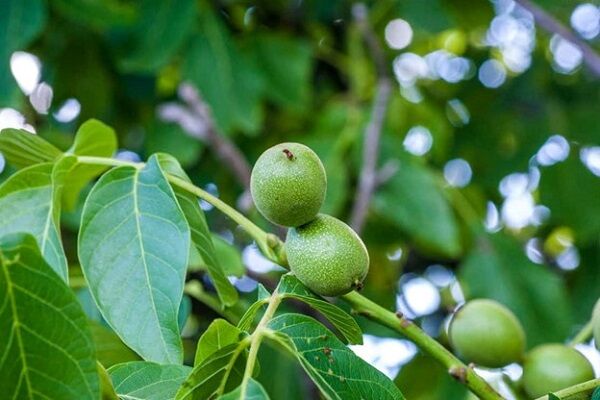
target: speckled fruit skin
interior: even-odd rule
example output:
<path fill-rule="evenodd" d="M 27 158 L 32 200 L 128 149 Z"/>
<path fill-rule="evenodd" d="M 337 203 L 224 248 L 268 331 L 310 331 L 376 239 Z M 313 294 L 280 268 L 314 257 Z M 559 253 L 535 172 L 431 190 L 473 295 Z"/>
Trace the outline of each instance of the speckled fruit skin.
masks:
<path fill-rule="evenodd" d="M 324 201 L 327 185 L 325 169 L 317 155 L 307 146 L 297 143 L 281 143 L 270 148 L 261 155 L 255 164 L 251 176 L 251 192 L 256 206 L 263 216 L 273 223 L 289 227 L 295 227 L 306 223 L 315 218 Z"/>
<path fill-rule="evenodd" d="M 297 278 L 315 293 L 325 296 L 337 296 L 345 294 L 361 286 L 369 268 L 369 257 L 366 247 L 358 235 L 345 223 L 329 215 L 319 214 L 314 220 L 300 227 L 289 229 L 285 244 L 285 248 L 290 268 Z"/>
<path fill-rule="evenodd" d="M 524 353 L 526 340 L 524 331 L 520 323 L 511 311 L 496 301 L 485 299 L 477 299 L 467 303 L 455 313 L 449 327 L 449 339 L 452 346 L 461 357 L 470 362 L 489 368 L 499 368 L 522 359 Z"/>
<path fill-rule="evenodd" d="M 547 344 L 536 347 L 526 355 L 523 367 L 523 386 L 527 394 L 533 398 L 538 398 L 551 392 L 560 390 L 565 388 L 594 378 L 594 372 L 592 367 L 588 360 L 580 353 L 576 350 L 562 344 Z"/>
<path fill-rule="evenodd" d="M 597 349 L 600 349 L 600 300 L 598 300 L 595 305 L 594 310 L 593 308 L 592 320 L 593 334 L 595 345 Z"/>

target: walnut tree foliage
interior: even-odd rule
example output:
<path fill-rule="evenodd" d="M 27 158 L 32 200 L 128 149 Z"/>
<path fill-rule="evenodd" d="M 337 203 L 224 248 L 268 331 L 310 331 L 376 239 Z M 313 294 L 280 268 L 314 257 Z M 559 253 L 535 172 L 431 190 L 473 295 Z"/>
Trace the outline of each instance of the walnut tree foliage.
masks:
<path fill-rule="evenodd" d="M 164 116 L 167 105 L 190 111 L 181 88 L 188 84 L 199 91 L 214 133 L 234 144 L 250 165 L 271 145 L 294 140 L 314 148 L 326 167 L 328 186 L 323 212 L 349 221 L 362 165 L 363 143 L 380 77 L 363 30 L 347 1 L 241 1 L 173 0 L 164 1 L 4 0 L 0 20 L 0 108 L 18 109 L 38 134 L 10 127 L 0 132 L 0 154 L 7 165 L 0 173 L 0 392 L 8 398 L 105 399 L 466 399 L 473 395 L 426 351 L 420 351 L 391 378 L 357 356 L 347 345 L 362 343 L 363 334 L 397 338 L 401 335 L 353 312 L 345 301 L 318 297 L 282 268 L 257 274 L 252 235 L 188 188 L 204 188 L 232 207 L 239 205 L 248 219 L 267 232 L 282 233 L 244 203 L 245 189 L 236 173 L 214 148 L 222 143 Z M 388 172 L 373 193 L 362 235 L 370 254 L 370 271 L 361 294 L 391 311 L 404 298 L 401 283 L 418 276 L 430 277 L 431 265 L 443 265 L 457 280 L 437 287 L 441 298 L 438 310 L 414 318 L 424 331 L 450 349 L 443 327 L 459 286 L 465 299 L 488 298 L 503 304 L 517 316 L 526 332 L 528 350 L 542 343 L 568 342 L 588 321 L 600 293 L 600 178 L 581 161 L 582 151 L 600 145 L 597 119 L 600 102 L 599 78 L 583 66 L 567 75 L 553 69 L 549 35 L 539 26 L 530 67 L 521 73 L 510 73 L 498 89 L 485 88 L 475 71 L 485 60 L 502 58 L 480 40 L 496 14 L 491 1 L 367 1 L 368 22 L 382 48 L 389 76 L 394 79 L 393 61 L 405 51 L 423 55 L 442 48 L 471 60 L 471 73 L 458 83 L 426 78 L 415 83 L 421 99 L 417 102 L 394 80 L 383 125 L 377 169 Z M 501 209 L 504 198 L 498 187 L 503 178 L 512 173 L 526 173 L 532 199 L 549 210 L 545 218 L 519 229 L 483 226 L 491 205 Z M 37 113 L 11 74 L 10 59 L 15 50 L 31 52 L 41 60 L 41 79 L 54 89 L 48 115 Z M 414 36 L 409 48 L 395 51 L 386 46 L 384 28 L 393 17 L 410 22 Z M 565 160 L 546 166 L 535 164 L 535 154 L 553 134 L 566 137 L 570 153 Z M 474 171 L 470 183 L 464 188 L 451 187 L 442 174 L 447 161 L 464 158 Z M 409 130 L 417 125 L 429 129 L 434 142 L 424 156 L 411 155 L 402 144 Z M 553 0 L 536 2 L 567 25 L 575 3 Z M 76 119 L 61 123 L 55 113 L 72 97 L 82 105 Z M 114 156 L 125 149 L 138 154 L 141 162 L 129 162 Z M 577 259 L 570 269 L 560 268 L 566 253 Z M 468 111 L 468 118 L 456 114 L 457 99 Z M 248 266 L 259 285 L 246 286 Z M 263 343 L 256 355 L 254 339 L 260 335 Z M 511 390 L 523 397 L 517 384 Z"/>

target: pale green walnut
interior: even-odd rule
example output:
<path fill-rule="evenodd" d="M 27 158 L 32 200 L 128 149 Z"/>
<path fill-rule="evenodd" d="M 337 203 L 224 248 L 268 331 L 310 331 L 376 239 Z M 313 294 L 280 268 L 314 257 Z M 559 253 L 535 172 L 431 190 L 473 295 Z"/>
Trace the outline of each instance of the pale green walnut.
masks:
<path fill-rule="evenodd" d="M 317 155 L 307 146 L 297 143 L 281 143 L 270 148 L 261 155 L 255 164 L 251 176 L 251 192 L 256 206 L 263 216 L 273 223 L 289 227 L 297 227 L 314 219 L 324 202 L 327 184 L 325 169 Z"/>
<path fill-rule="evenodd" d="M 594 378 L 594 372 L 590 363 L 583 355 L 573 348 L 562 344 L 545 344 L 537 347 L 532 350 L 526 355 L 523 367 L 523 386 L 527 394 L 533 398 L 537 398 L 542 396 Z"/>
<path fill-rule="evenodd" d="M 470 362 L 489 368 L 499 368 L 522 359 L 525 348 L 525 333 L 519 321 L 511 311 L 496 301 L 485 299 L 477 299 L 469 302 L 459 309 L 453 317 L 449 327 L 449 339 L 452 346 L 461 357 Z"/>
<path fill-rule="evenodd" d="M 291 270 L 301 282 L 317 294 L 325 296 L 337 296 L 345 294 L 355 289 L 360 289 L 369 269 L 369 257 L 366 247 L 358 235 L 345 223 L 329 215 L 319 214 L 314 220 L 300 227 L 289 229 L 285 244 L 285 248 L 289 265 Z"/>

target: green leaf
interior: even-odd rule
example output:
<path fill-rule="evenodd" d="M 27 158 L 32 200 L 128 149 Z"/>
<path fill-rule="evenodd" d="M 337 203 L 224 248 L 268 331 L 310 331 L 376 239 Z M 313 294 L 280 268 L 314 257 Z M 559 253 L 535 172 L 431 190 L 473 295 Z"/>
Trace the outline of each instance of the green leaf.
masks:
<path fill-rule="evenodd" d="M 529 347 L 546 342 L 562 341 L 570 333 L 571 318 L 565 286 L 561 279 L 544 266 L 532 263 L 526 256 L 522 247 L 513 239 L 501 233 L 484 235 L 478 238 L 475 247 L 462 263 L 458 274 L 468 298 L 490 298 L 501 302 L 514 312 L 521 321 L 526 332 Z"/>
<path fill-rule="evenodd" d="M 216 124 L 221 131 L 228 133 L 236 129 L 242 129 L 249 132 L 257 131 L 262 116 L 260 104 L 260 99 L 263 89 L 262 75 L 256 66 L 244 54 L 240 53 L 231 38 L 229 32 L 211 6 L 203 1 L 200 6 L 199 32 L 194 38 L 183 68 L 183 75 L 184 79 L 190 80 L 199 90 L 204 100 L 210 105 Z"/>
<path fill-rule="evenodd" d="M 94 321 L 89 321 L 89 325 L 96 350 L 96 356 L 103 366 L 110 367 L 114 365 L 126 362 L 139 360 L 139 356 L 124 344 L 120 338 L 112 331 L 99 323 Z"/>
<path fill-rule="evenodd" d="M 600 184 L 600 179 L 581 163 L 577 156 L 572 156 L 565 161 L 541 170 L 540 189 L 541 203 L 549 207 L 551 211 L 550 215 L 553 223 L 570 226 L 575 230 L 576 241 L 581 244 L 597 243 L 600 233 Z"/>
<path fill-rule="evenodd" d="M 97 361 L 96 363 L 98 371 L 100 384 L 101 394 L 101 400 L 119 400 L 118 396 L 114 389 L 112 382 L 108 373 L 104 367 L 101 363 Z"/>
<path fill-rule="evenodd" d="M 194 364 L 195 366 L 199 365 L 211 355 L 225 346 L 239 342 L 242 331 L 224 319 L 215 319 L 210 325 L 200 338 L 198 342 L 197 347 Z"/>
<path fill-rule="evenodd" d="M 238 294 L 236 289 L 227 278 L 215 253 L 215 248 L 206 220 L 204 213 L 200 207 L 198 200 L 194 195 L 176 186 L 173 189 L 175 193 L 177 200 L 184 214 L 191 231 L 191 239 L 196 249 L 207 265 L 208 271 L 210 276 L 213 281 L 221 302 L 226 306 L 230 306 L 236 303 L 238 299 Z M 175 158 L 163 153 L 156 154 L 157 159 L 164 171 L 188 182 L 191 182 Z"/>
<path fill-rule="evenodd" d="M 233 391 L 228 393 L 224 395 L 219 398 L 221 400 L 269 400 L 269 397 L 265 390 L 260 383 L 251 378 L 249 378 L 246 389 L 243 394 L 241 385 Z"/>
<path fill-rule="evenodd" d="M 183 354 L 177 319 L 179 306 L 182 296 L 190 242 L 190 232 L 184 216 L 155 156 L 152 156 L 143 169 L 126 166 L 116 168 L 103 175 L 89 194 L 84 207 L 79 238 L 79 257 L 83 272 L 96 302 L 105 319 L 126 344 L 146 360 L 169 364 L 181 363 Z"/>
<path fill-rule="evenodd" d="M 20 234 L 0 237 L 0 330 L 3 338 L 0 343 L 0 392 L 4 398 L 18 399 L 53 398 L 97 399 L 100 395 L 98 375 L 92 339 L 87 326 L 87 320 L 73 293 L 43 259 L 34 238 L 28 235 Z"/>
<path fill-rule="evenodd" d="M 246 342 L 240 342 L 223 347 L 206 359 L 199 365 L 195 366 L 192 372 L 177 392 L 176 399 L 179 400 L 187 399 L 196 400 L 208 399 L 215 395 L 221 395 L 232 390 L 239 385 L 242 379 L 244 372 L 246 356 L 245 354 Z"/>
<path fill-rule="evenodd" d="M 268 326 L 277 332 L 269 336 L 274 339 L 297 358 L 306 372 L 327 399 L 345 400 L 362 399 L 391 399 L 396 400 L 404 398 L 394 383 L 383 374 L 357 356 L 340 341 L 325 327 L 310 317 L 298 314 L 283 314 L 270 321 Z"/>
<path fill-rule="evenodd" d="M 62 245 L 59 228 L 60 211 L 59 207 L 60 203 L 55 201 L 60 192 L 62 176 L 57 165 L 57 173 L 53 173 L 53 165 L 48 163 L 36 165 L 20 170 L 4 182 L 0 187 L 0 236 L 17 232 L 29 233 L 35 237 L 44 257 L 57 274 L 67 281 L 68 277 L 67 262 Z M 70 161 L 66 159 L 62 166 L 67 166 Z"/>
<path fill-rule="evenodd" d="M 154 72 L 169 62 L 190 34 L 197 16 L 196 2 L 192 0 L 146 0 L 141 2 L 138 22 L 132 29 L 132 35 L 127 39 L 128 48 L 124 49 L 123 56 L 118 63 L 122 70 L 126 72 Z"/>
<path fill-rule="evenodd" d="M 116 392 L 123 399 L 150 400 L 170 400 L 175 398 L 175 395 L 179 387 L 189 374 L 191 370 L 190 367 L 179 365 L 160 365 L 152 362 L 140 361 L 135 361 L 116 365 L 108 369 L 111 378 Z"/>
<path fill-rule="evenodd" d="M 310 80 L 312 73 L 312 50 L 309 43 L 296 38 L 277 34 L 260 34 L 253 43 L 252 51 L 265 78 L 265 95 L 278 104 L 296 109 L 300 109 L 307 103 L 311 87 Z"/>
<path fill-rule="evenodd" d="M 76 134 L 73 145 L 67 152 L 76 155 L 83 156 L 112 157 L 117 149 L 117 139 L 114 130 L 100 121 L 94 119 L 90 119 L 81 125 Z M 68 174 L 68 179 L 69 183 L 63 192 L 63 201 L 67 210 L 73 210 L 77 203 L 81 191 L 90 181 L 98 176 L 109 167 L 103 166 L 76 163 Z"/>
<path fill-rule="evenodd" d="M 39 0 L 33 0 L 25 2 L 18 0 L 8 0 L 2 2 L 2 13 L 0 13 L 0 107 L 9 106 L 17 90 L 17 85 L 11 73 L 9 64 L 11 55 L 15 50 L 24 50 L 42 30 L 46 22 L 47 14 L 45 1 Z"/>
<path fill-rule="evenodd" d="M 191 313 L 192 304 L 190 297 L 184 294 L 181 301 L 178 313 L 178 327 L 180 331 L 184 331 L 183 330 L 186 324 Z"/>
<path fill-rule="evenodd" d="M 381 214 L 387 217 L 402 230 L 422 249 L 447 257 L 455 257 L 460 253 L 461 249 L 458 225 L 452 210 L 436 181 L 435 176 L 427 168 L 408 158 L 404 157 L 397 172 L 385 186 L 378 190 L 374 203 L 375 209 Z"/>
<path fill-rule="evenodd" d="M 182 167 L 187 168 L 193 166 L 198 160 L 204 146 L 202 141 L 187 134 L 178 124 L 170 123 L 166 123 L 159 120 L 155 120 L 150 124 L 146 130 L 146 136 L 144 144 L 146 154 L 159 153 L 166 153 L 176 158 Z"/>
<path fill-rule="evenodd" d="M 223 238 L 216 234 L 211 234 L 211 235 L 215 250 L 215 254 L 224 272 L 228 276 L 232 276 L 241 277 L 245 274 L 246 270 L 245 266 L 244 266 L 241 254 L 238 248 L 228 242 Z M 206 267 L 206 262 L 204 262 L 204 263 Z"/>
<path fill-rule="evenodd" d="M 57 11 L 65 17 L 82 26 L 90 26 L 95 29 L 107 29 L 112 27 L 128 25 L 132 23 L 135 19 L 137 12 L 133 4 L 117 0 L 55 0 L 51 3 Z"/>
<path fill-rule="evenodd" d="M 285 298 L 292 298 L 303 302 L 309 305 L 316 310 L 320 312 L 341 332 L 350 344 L 362 344 L 362 332 L 355 319 L 336 306 L 320 298 L 311 292 L 294 276 L 290 274 L 287 274 L 282 277 L 279 285 L 278 292 Z"/>
<path fill-rule="evenodd" d="M 249 331 L 250 328 L 259 310 L 266 304 L 267 304 L 271 295 L 264 287 L 263 285 L 259 283 L 257 289 L 257 301 L 252 304 L 246 311 L 238 323 L 237 327 L 243 331 Z"/>
<path fill-rule="evenodd" d="M 0 150 L 9 164 L 19 169 L 37 164 L 45 163 L 54 161 L 63 154 L 60 150 L 39 136 L 22 129 L 3 129 L 0 133 Z"/>

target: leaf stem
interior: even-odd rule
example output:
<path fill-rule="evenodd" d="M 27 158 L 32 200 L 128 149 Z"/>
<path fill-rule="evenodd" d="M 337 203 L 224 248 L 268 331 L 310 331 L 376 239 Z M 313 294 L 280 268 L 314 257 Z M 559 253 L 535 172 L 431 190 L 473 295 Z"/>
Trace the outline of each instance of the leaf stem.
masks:
<path fill-rule="evenodd" d="M 570 340 L 568 344 L 572 346 L 586 342 L 591 336 L 593 331 L 593 325 L 592 320 L 591 320 L 586 323 L 576 335 Z"/>
<path fill-rule="evenodd" d="M 552 393 L 556 398 L 561 399 L 568 399 L 572 398 L 574 399 L 576 395 L 584 395 L 589 396 L 595 388 L 600 386 L 600 378 L 596 378 L 561 390 L 556 392 Z M 549 396 L 545 395 L 535 400 L 548 400 Z M 582 398 L 578 396 L 577 398 Z"/>
<path fill-rule="evenodd" d="M 248 384 L 254 370 L 259 348 L 268 328 L 266 328 L 267 324 L 273 317 L 277 309 L 283 298 L 278 292 L 276 288 L 275 290 L 269 299 L 268 305 L 252 336 L 249 353 L 241 385 L 241 394 L 245 397 Z"/>

